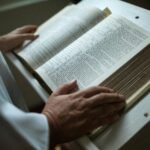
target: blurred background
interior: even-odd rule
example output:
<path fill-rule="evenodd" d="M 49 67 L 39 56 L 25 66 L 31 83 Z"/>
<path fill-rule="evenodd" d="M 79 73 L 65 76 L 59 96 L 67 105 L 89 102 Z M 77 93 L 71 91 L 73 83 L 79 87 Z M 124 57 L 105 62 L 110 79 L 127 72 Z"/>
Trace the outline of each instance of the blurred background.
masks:
<path fill-rule="evenodd" d="M 28 24 L 34 24 L 38 25 L 42 23 L 57 12 L 70 2 L 70 0 L 0 0 L 0 35 L 1 35 L 10 31 L 20 26 Z"/>
<path fill-rule="evenodd" d="M 150 10 L 150 0 L 123 0 L 125 1 L 139 6 L 147 9 Z"/>
<path fill-rule="evenodd" d="M 61 9 L 72 1 L 72 2 L 76 3 L 80 1 L 81 0 L 0 0 L 0 35 L 1 35 L 10 31 L 20 26 L 27 24 L 34 24 L 38 25 L 40 24 L 56 13 Z M 129 2 L 142 7 L 150 10 L 150 0 L 123 0 Z"/>

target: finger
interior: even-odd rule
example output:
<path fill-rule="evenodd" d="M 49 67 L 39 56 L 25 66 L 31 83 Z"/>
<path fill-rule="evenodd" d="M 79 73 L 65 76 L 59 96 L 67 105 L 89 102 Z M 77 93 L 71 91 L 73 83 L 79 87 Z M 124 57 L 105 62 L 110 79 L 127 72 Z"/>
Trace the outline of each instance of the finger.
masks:
<path fill-rule="evenodd" d="M 57 95 L 69 94 L 70 93 L 77 88 L 77 81 L 75 80 L 73 81 L 72 81 L 69 83 L 65 84 L 60 87 L 52 94 Z"/>
<path fill-rule="evenodd" d="M 18 34 L 29 33 L 33 33 L 37 30 L 37 26 L 35 25 L 28 25 L 21 27 L 13 31 L 13 32 Z"/>
<path fill-rule="evenodd" d="M 121 103 L 109 104 L 103 104 L 103 105 L 99 107 L 99 106 L 96 107 L 93 112 L 91 110 L 91 114 L 95 116 L 99 116 L 99 118 L 103 118 L 111 115 L 115 113 L 119 113 L 120 111 L 124 109 L 125 105 L 125 103 L 123 102 L 119 102 Z"/>
<path fill-rule="evenodd" d="M 104 104 L 113 103 L 124 102 L 125 104 L 125 97 L 122 95 L 115 93 L 103 93 L 95 95 L 87 100 L 90 105 L 95 106 L 101 105 Z"/>
<path fill-rule="evenodd" d="M 94 86 L 95 87 L 91 87 L 87 89 L 83 90 L 80 91 L 75 94 L 79 95 L 83 95 L 86 99 L 87 98 L 94 96 L 95 94 L 104 93 L 111 93 L 114 91 L 111 89 L 106 87 Z"/>
<path fill-rule="evenodd" d="M 20 42 L 24 42 L 26 40 L 33 40 L 37 38 L 38 36 L 39 35 L 29 34 L 22 34 L 20 35 L 19 35 L 16 37 L 18 41 L 19 39 Z"/>

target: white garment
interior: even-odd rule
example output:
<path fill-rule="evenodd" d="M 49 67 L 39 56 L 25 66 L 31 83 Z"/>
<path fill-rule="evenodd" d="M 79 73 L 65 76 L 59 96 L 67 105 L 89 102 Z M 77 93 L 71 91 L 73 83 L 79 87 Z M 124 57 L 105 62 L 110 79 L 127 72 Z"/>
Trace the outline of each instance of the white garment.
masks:
<path fill-rule="evenodd" d="M 4 83 L 1 76 L 2 73 L 0 69 L 0 149 L 3 150 L 48 150 L 49 148 L 49 130 L 47 118 L 43 115 L 42 114 L 25 112 L 17 108 L 11 101 L 11 99 L 8 94 Z"/>

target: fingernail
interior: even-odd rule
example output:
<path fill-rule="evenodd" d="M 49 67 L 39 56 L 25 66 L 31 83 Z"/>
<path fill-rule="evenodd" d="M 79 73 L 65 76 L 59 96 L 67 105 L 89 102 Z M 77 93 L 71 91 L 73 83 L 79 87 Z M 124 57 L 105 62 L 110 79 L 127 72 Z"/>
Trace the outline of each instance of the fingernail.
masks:
<path fill-rule="evenodd" d="M 76 84 L 77 82 L 77 80 L 73 80 L 69 83 L 72 84 Z"/>

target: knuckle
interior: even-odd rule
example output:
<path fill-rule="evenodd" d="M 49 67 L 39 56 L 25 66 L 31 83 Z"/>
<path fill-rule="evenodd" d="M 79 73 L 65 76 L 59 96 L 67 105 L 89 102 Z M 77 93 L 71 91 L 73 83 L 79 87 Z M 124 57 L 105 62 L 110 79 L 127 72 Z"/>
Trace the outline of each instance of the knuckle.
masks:
<path fill-rule="evenodd" d="M 99 89 L 97 86 L 93 86 L 88 89 L 90 91 L 95 91 Z"/>
<path fill-rule="evenodd" d="M 84 91 L 76 92 L 74 93 L 76 97 L 84 97 L 86 95 L 86 91 L 82 90 Z"/>
<path fill-rule="evenodd" d="M 100 97 L 98 97 L 102 100 L 107 98 L 106 94 L 102 93 L 100 93 Z"/>
<path fill-rule="evenodd" d="M 68 97 L 71 101 L 72 100 L 76 99 L 74 95 L 73 94 L 69 94 Z"/>
<path fill-rule="evenodd" d="M 121 95 L 117 93 L 114 95 L 114 98 L 116 98 L 116 100 L 124 100 L 124 99 L 123 95 Z"/>
<path fill-rule="evenodd" d="M 93 86 L 92 89 L 94 90 L 98 90 L 100 88 L 97 86 Z"/>
<path fill-rule="evenodd" d="M 78 98 L 78 101 L 81 103 L 87 103 L 86 98 L 82 96 Z"/>
<path fill-rule="evenodd" d="M 66 84 L 59 86 L 58 90 L 66 89 L 68 86 L 69 85 Z"/>
<path fill-rule="evenodd" d="M 81 97 L 78 99 L 78 101 L 80 108 L 83 108 L 81 109 L 86 108 L 87 108 L 88 103 L 86 99 L 87 98 Z"/>
<path fill-rule="evenodd" d="M 112 93 L 112 98 L 117 99 L 119 99 L 119 94 L 118 93 L 114 93 L 113 95 Z"/>
<path fill-rule="evenodd" d="M 91 106 L 96 106 L 97 105 L 99 100 L 98 101 L 94 99 L 89 99 L 88 101 L 88 105 Z"/>
<path fill-rule="evenodd" d="M 107 89 L 107 87 L 103 86 L 99 86 L 100 89 Z"/>
<path fill-rule="evenodd" d="M 24 40 L 28 38 L 27 35 L 21 34 L 18 36 L 18 39 Z"/>

